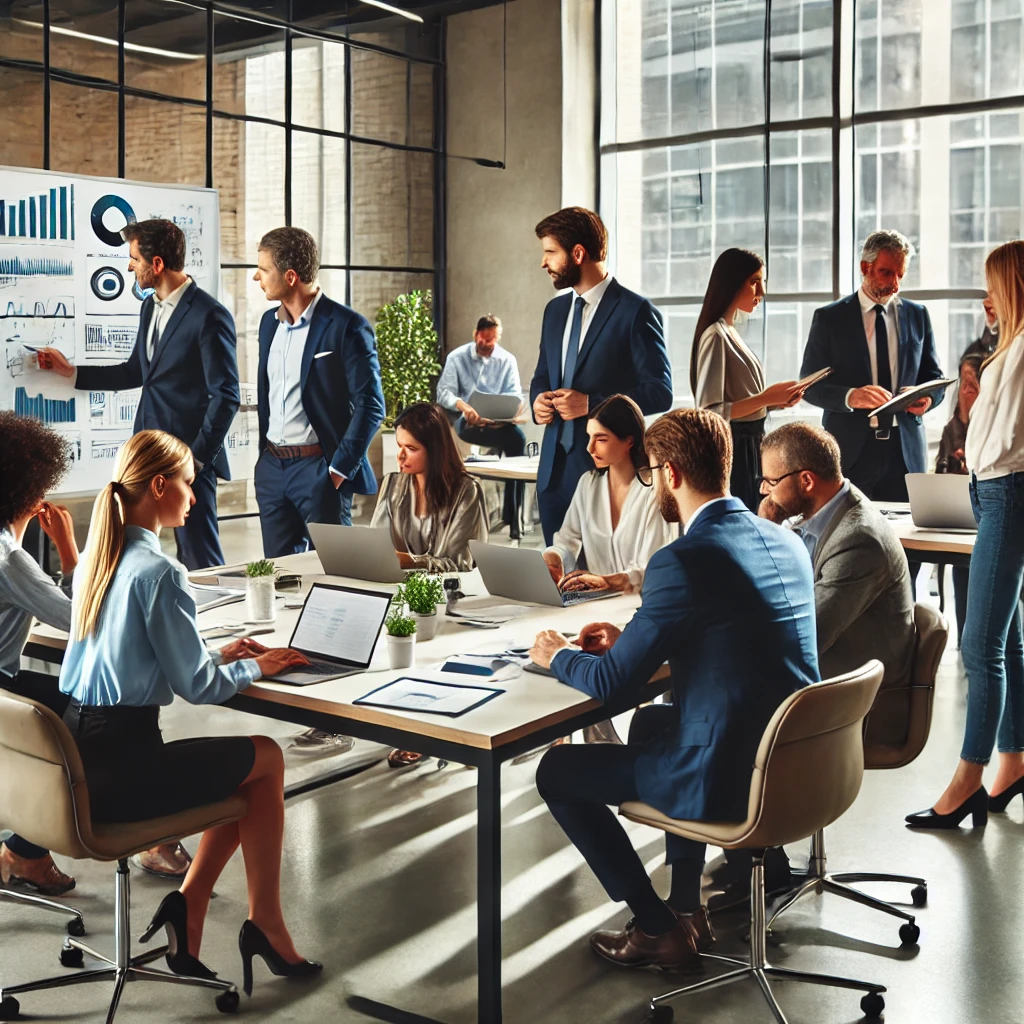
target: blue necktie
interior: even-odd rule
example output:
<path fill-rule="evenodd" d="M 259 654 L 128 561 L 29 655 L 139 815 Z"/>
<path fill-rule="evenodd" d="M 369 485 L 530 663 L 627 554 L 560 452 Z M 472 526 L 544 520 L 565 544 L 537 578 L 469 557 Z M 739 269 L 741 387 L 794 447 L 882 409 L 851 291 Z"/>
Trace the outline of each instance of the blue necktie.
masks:
<path fill-rule="evenodd" d="M 877 385 L 894 394 L 891 372 L 887 330 L 883 306 L 876 303 L 874 310 L 876 315 L 875 338 L 877 378 Z M 891 430 L 893 426 L 893 415 L 878 416 L 878 430 Z"/>
<path fill-rule="evenodd" d="M 582 330 L 582 323 L 583 313 L 586 303 L 582 296 L 577 296 L 574 304 L 573 315 L 568 344 L 562 376 L 561 388 L 572 388 Z M 574 421 L 568 420 L 561 424 L 559 436 L 559 441 L 563 449 L 568 453 L 572 447 L 574 436 Z"/>

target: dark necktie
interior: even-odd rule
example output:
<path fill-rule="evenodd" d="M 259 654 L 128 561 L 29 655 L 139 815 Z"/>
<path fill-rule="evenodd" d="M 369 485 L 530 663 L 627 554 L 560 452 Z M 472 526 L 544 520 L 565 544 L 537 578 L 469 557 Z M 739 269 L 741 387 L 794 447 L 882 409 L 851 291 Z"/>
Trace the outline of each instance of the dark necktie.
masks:
<path fill-rule="evenodd" d="M 874 310 L 876 315 L 875 328 L 875 341 L 877 376 L 877 385 L 892 393 L 894 392 L 890 364 L 889 348 L 887 330 L 884 314 L 884 307 L 880 304 L 876 304 Z M 878 430 L 891 430 L 893 425 L 893 415 L 878 416 Z"/>
<path fill-rule="evenodd" d="M 582 296 L 577 296 L 574 304 L 573 315 L 568 344 L 562 376 L 561 388 L 572 388 L 580 343 L 583 313 L 586 303 Z M 574 421 L 568 420 L 561 424 L 559 435 L 559 441 L 564 451 L 569 452 L 573 444 L 574 426 Z"/>
<path fill-rule="evenodd" d="M 153 329 L 149 345 L 148 354 L 149 361 L 151 362 L 154 356 L 160 340 L 161 331 L 160 318 L 160 308 L 154 305 L 154 314 L 153 312 L 154 324 Z"/>

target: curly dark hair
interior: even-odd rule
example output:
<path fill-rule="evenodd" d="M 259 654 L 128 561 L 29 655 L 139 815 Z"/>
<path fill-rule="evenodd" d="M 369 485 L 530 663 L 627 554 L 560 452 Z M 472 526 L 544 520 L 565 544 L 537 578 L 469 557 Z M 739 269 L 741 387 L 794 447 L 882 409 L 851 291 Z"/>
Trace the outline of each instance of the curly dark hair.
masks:
<path fill-rule="evenodd" d="M 63 477 L 69 466 L 68 444 L 62 437 L 38 421 L 7 411 L 0 412 L 0 526 L 8 526 L 34 508 Z"/>

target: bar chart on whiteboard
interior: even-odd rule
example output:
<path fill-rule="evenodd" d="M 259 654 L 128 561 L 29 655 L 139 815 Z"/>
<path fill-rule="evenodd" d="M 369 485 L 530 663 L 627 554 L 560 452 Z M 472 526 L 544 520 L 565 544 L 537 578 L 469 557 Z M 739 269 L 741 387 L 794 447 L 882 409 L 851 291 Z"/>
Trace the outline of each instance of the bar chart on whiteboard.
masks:
<path fill-rule="evenodd" d="M 218 295 L 219 251 L 219 211 L 216 191 L 100 178 L 0 166 L 0 407 L 43 421 L 65 438 L 72 466 L 60 489 L 64 492 L 97 491 L 109 480 L 118 449 L 132 433 L 141 389 L 118 391 L 77 391 L 72 380 L 38 369 L 38 349 L 55 347 L 75 366 L 125 363 L 131 356 L 136 343 L 141 305 L 147 296 L 128 268 L 128 245 L 119 233 L 129 223 L 159 216 L 176 222 L 186 236 L 186 272 L 207 292 Z M 243 459 L 249 454 L 247 433 L 236 424 L 227 446 Z"/>

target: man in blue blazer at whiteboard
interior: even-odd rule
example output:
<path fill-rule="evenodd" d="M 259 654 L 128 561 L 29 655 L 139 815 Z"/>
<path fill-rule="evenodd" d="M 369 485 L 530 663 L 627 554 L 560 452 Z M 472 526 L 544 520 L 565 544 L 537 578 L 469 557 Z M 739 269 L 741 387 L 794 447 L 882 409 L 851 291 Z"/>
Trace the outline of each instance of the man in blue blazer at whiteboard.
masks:
<path fill-rule="evenodd" d="M 622 393 L 634 399 L 646 415 L 669 409 L 672 401 L 672 379 L 661 314 L 648 300 L 625 288 L 606 271 L 608 235 L 598 214 L 580 207 L 568 207 L 543 219 L 534 229 L 542 247 L 542 265 L 557 290 L 570 289 L 549 302 L 543 314 L 540 352 L 530 391 L 534 421 L 545 426 L 537 484 L 538 501 L 545 542 L 549 545 L 561 525 L 580 477 L 593 468 L 586 427 L 588 412 L 612 394 Z"/>
<path fill-rule="evenodd" d="M 642 589 L 642 605 L 622 632 L 608 622 L 586 626 L 573 647 L 560 632 L 546 631 L 537 637 L 530 657 L 567 685 L 614 706 L 647 681 L 668 660 L 674 703 L 640 708 L 633 717 L 628 743 L 552 746 L 537 768 L 537 786 L 555 818 L 589 864 L 613 901 L 626 901 L 635 918 L 621 931 L 597 931 L 589 941 L 594 952 L 619 966 L 677 968 L 693 963 L 715 940 L 699 893 L 705 845 L 668 834 L 665 856 L 672 869 L 670 894 L 662 900 L 612 807 L 638 798 L 674 818 L 724 822 L 745 820 L 756 748 L 777 707 L 795 690 L 819 680 L 811 561 L 797 535 L 758 518 L 738 499 L 727 496 L 733 445 L 728 423 L 710 410 L 678 409 L 658 419 L 645 438 L 650 464 L 641 482 L 654 483 L 664 519 L 682 523 L 683 536 L 655 554 L 648 565 Z"/>
<path fill-rule="evenodd" d="M 57 349 L 42 349 L 39 366 L 75 378 L 76 389 L 100 392 L 142 388 L 133 430 L 156 429 L 172 434 L 190 446 L 195 460 L 195 479 L 192 486 L 196 501 L 183 525 L 175 530 L 179 560 L 190 570 L 225 564 L 217 522 L 217 479 L 231 479 L 224 444 L 240 401 L 235 326 L 228 310 L 184 273 L 186 240 L 180 228 L 169 220 L 152 219 L 129 224 L 120 232 L 129 245 L 129 269 L 134 272 L 139 289 L 154 289 L 142 303 L 135 347 L 125 363 L 103 366 L 79 366 L 76 372 Z"/>
<path fill-rule="evenodd" d="M 353 310 L 326 297 L 318 287 L 319 255 L 315 240 L 306 230 L 285 226 L 265 234 L 258 245 L 258 268 L 254 276 L 268 299 L 280 303 L 263 315 L 259 331 L 259 362 L 257 378 L 260 454 L 253 484 L 259 506 L 265 556 L 271 558 L 313 548 L 305 525 L 311 522 L 350 525 L 353 493 L 376 494 L 378 484 L 366 456 L 369 445 L 384 419 L 385 411 L 374 333 L 368 321 Z"/>

